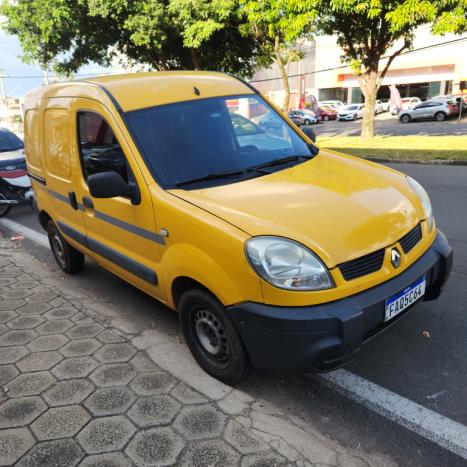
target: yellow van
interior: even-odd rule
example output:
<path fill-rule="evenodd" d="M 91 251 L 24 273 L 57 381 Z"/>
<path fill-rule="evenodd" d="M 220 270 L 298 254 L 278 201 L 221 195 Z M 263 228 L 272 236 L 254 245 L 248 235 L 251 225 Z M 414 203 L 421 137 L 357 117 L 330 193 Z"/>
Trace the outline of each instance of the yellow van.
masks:
<path fill-rule="evenodd" d="M 213 72 L 157 72 L 103 77 L 48 86 L 29 93 L 25 103 L 25 144 L 28 167 L 33 186 L 40 222 L 47 231 L 51 248 L 60 267 L 69 274 L 82 269 L 85 255 L 178 312 L 187 345 L 202 368 L 215 377 L 232 385 L 243 378 L 251 366 L 274 371 L 329 371 L 353 359 L 366 341 L 398 320 L 416 301 L 436 299 L 450 272 L 453 253 L 444 235 L 436 230 L 429 198 L 423 188 L 413 179 L 388 168 L 356 158 L 321 149 L 247 83 L 232 76 Z"/>

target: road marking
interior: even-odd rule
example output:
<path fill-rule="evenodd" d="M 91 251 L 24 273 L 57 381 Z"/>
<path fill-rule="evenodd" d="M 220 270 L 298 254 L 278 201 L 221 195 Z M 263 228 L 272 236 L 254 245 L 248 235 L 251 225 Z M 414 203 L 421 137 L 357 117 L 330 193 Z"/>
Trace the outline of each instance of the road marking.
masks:
<path fill-rule="evenodd" d="M 340 369 L 328 374 L 323 374 L 318 376 L 327 386 L 394 422 L 467 460 L 467 427 L 431 410 L 348 371 Z M 9 219 L 0 219 L 0 224 L 13 231 L 23 235 L 41 246 L 49 248 L 49 244 L 47 236 Z"/>
<path fill-rule="evenodd" d="M 2 225 L 8 229 L 13 231 L 19 234 L 21 234 L 43 247 L 49 248 L 49 244 L 47 236 L 43 234 L 21 224 L 10 219 L 2 218 L 4 219 L 0 219 L 0 225 Z"/>
<path fill-rule="evenodd" d="M 369 408 L 388 419 L 397 423 L 438 445 L 462 457 L 467 460 L 467 427 L 427 408 L 399 395 L 348 371 L 340 369 L 330 373 L 318 376 L 325 384 L 353 400 Z"/>

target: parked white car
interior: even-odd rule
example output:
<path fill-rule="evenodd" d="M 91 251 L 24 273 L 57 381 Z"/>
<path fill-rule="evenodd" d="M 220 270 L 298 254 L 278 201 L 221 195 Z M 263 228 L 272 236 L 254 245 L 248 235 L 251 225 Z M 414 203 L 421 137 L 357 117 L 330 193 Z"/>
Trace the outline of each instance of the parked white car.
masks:
<path fill-rule="evenodd" d="M 408 97 L 402 99 L 402 110 L 410 110 L 414 108 L 414 107 L 422 102 L 420 98 L 416 97 Z M 393 105 L 391 105 L 391 114 L 394 115 L 398 114 L 398 112 L 397 108 Z"/>
<path fill-rule="evenodd" d="M 390 100 L 388 99 L 381 99 L 380 101 L 382 105 L 383 109 L 382 112 L 389 112 L 390 108 Z"/>
<path fill-rule="evenodd" d="M 343 109 L 344 110 L 339 111 L 337 117 L 338 120 L 356 120 L 359 118 L 363 118 L 364 108 L 364 104 L 352 104 L 347 106 Z"/>
<path fill-rule="evenodd" d="M 320 101 L 319 103 L 319 107 L 326 106 L 330 107 L 338 112 L 344 109 L 346 105 L 341 101 L 337 100 L 328 100 L 326 101 Z"/>
<path fill-rule="evenodd" d="M 376 100 L 375 107 L 375 114 L 378 114 L 384 112 L 384 108 L 383 103 L 381 100 Z"/>

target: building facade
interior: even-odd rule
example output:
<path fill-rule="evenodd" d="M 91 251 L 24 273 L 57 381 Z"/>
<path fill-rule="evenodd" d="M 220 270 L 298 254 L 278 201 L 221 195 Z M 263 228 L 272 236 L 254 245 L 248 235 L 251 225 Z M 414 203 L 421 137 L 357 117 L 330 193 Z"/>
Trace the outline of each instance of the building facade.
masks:
<path fill-rule="evenodd" d="M 440 36 L 433 36 L 427 26 L 416 30 L 413 49 L 396 58 L 384 79 L 377 98 L 389 98 L 389 85 L 395 84 L 402 97 L 418 97 L 424 100 L 438 95 L 457 94 L 467 87 L 467 35 L 459 36 L 452 35 Z M 291 91 L 290 109 L 301 107 L 301 103 L 309 101 L 312 94 L 320 101 L 327 100 L 340 100 L 347 103 L 361 103 L 363 99 L 356 76 L 352 72 L 341 60 L 342 51 L 337 45 L 335 36 L 319 36 L 314 43 L 307 43 L 304 47 L 304 59 L 291 65 L 289 72 Z M 283 95 L 283 88 L 276 65 L 269 69 L 260 71 L 251 79 L 252 84 L 276 103 L 281 104 Z M 380 65 L 380 70 L 384 67 L 386 60 L 382 59 Z"/>

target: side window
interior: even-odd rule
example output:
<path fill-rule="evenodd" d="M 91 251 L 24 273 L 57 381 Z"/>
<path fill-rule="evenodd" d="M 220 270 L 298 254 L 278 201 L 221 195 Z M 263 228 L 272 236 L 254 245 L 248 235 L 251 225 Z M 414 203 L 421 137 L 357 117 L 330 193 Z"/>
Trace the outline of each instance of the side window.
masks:
<path fill-rule="evenodd" d="M 127 183 L 129 180 L 129 170 L 125 156 L 111 128 L 104 118 L 97 113 L 86 111 L 78 112 L 78 142 L 83 172 L 85 179 L 94 174 L 106 171 L 114 171 L 120 174 Z"/>

